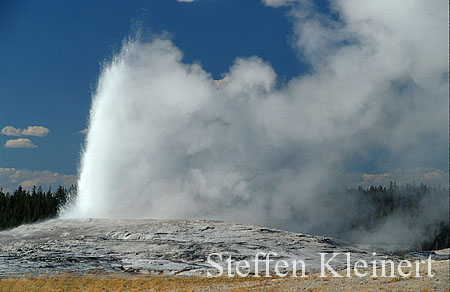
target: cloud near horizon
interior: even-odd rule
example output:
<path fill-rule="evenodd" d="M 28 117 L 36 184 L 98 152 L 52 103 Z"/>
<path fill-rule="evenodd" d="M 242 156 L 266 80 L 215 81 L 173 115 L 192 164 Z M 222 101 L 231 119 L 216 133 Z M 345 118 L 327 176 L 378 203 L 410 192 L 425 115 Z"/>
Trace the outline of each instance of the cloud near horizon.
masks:
<path fill-rule="evenodd" d="M 47 128 L 42 126 L 28 126 L 28 127 L 24 129 L 16 128 L 12 126 L 6 126 L 2 128 L 1 133 L 2 135 L 11 136 L 15 136 L 19 137 L 24 136 L 32 136 L 43 137 L 47 136 L 50 132 L 51 131 Z"/>
<path fill-rule="evenodd" d="M 5 148 L 37 148 L 38 146 L 34 144 L 33 143 L 30 139 L 26 138 L 19 138 L 17 139 L 11 139 L 6 141 L 4 145 Z"/>
<path fill-rule="evenodd" d="M 0 167 L 0 188 L 3 188 L 3 192 L 12 192 L 17 189 L 20 185 L 24 188 L 29 190 L 34 186 L 42 186 L 45 191 L 51 186 L 54 188 L 58 187 L 60 185 L 68 187 L 73 184 L 76 184 L 77 180 L 77 175 L 72 175 L 62 174 L 46 170 L 44 171 L 36 171 L 25 169 L 8 168 L 4 168 Z"/>
<path fill-rule="evenodd" d="M 343 181 L 346 186 L 351 187 L 356 187 L 360 186 L 365 187 L 382 185 L 387 187 L 391 181 L 395 182 L 400 185 L 414 182 L 437 186 L 447 186 L 448 174 L 440 170 L 436 170 L 420 168 L 414 169 L 397 169 L 391 173 L 350 173 L 344 174 Z M 68 186 L 77 183 L 77 175 L 61 174 L 47 170 L 45 171 L 36 171 L 25 169 L 20 170 L 13 168 L 4 168 L 0 167 L 0 187 L 5 191 L 14 191 L 20 185 L 24 188 L 28 189 L 32 187 L 41 185 L 46 188 L 51 185 L 54 186 L 61 185 Z"/>
<path fill-rule="evenodd" d="M 372 186 L 389 186 L 390 182 L 395 182 L 400 185 L 415 183 L 419 184 L 422 183 L 426 185 L 437 186 L 448 186 L 448 173 L 442 171 L 444 170 L 419 167 L 418 168 L 406 169 L 398 168 L 391 172 L 381 173 L 356 173 L 358 172 L 346 173 L 344 176 L 344 180 L 348 186 L 360 186 L 366 188 Z"/>

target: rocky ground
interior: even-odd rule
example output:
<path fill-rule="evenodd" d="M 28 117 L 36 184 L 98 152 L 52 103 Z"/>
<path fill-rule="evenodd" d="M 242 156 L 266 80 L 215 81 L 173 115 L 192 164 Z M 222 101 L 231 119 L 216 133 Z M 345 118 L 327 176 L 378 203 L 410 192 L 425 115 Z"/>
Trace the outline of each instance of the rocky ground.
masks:
<path fill-rule="evenodd" d="M 57 278 L 69 274 L 73 277 L 83 277 L 89 274 L 104 275 L 115 277 L 132 277 L 145 274 L 154 275 L 166 279 L 189 276 L 193 279 L 200 277 L 199 283 L 213 280 L 205 277 L 207 270 L 213 267 L 207 263 L 207 256 L 212 253 L 223 253 L 224 257 L 231 255 L 233 260 L 248 260 L 250 263 L 258 252 L 274 252 L 278 255 L 270 258 L 277 260 L 303 260 L 309 277 L 304 279 L 295 279 L 290 277 L 243 281 L 221 283 L 215 288 L 226 291 L 245 286 L 249 289 L 276 290 L 297 290 L 301 286 L 313 288 L 327 287 L 331 283 L 348 283 L 352 285 L 358 285 L 364 282 L 367 287 L 377 287 L 377 282 L 392 285 L 396 283 L 426 283 L 427 287 L 440 290 L 448 278 L 448 252 L 432 253 L 433 267 L 438 276 L 434 278 L 379 278 L 374 280 L 369 277 L 345 279 L 339 278 L 320 278 L 317 273 L 320 267 L 320 253 L 341 253 L 329 264 L 337 270 L 343 270 L 347 265 L 345 253 L 351 252 L 351 263 L 361 259 L 369 262 L 373 260 L 390 259 L 397 262 L 403 259 L 427 259 L 430 253 L 407 252 L 395 252 L 394 249 L 353 245 L 333 238 L 302 234 L 261 227 L 215 221 L 197 220 L 104 219 L 56 219 L 34 224 L 26 225 L 7 231 L 0 232 L 0 273 L 3 284 L 12 281 L 17 284 L 21 275 L 36 277 L 43 275 Z M 275 261 L 271 261 L 270 270 L 273 275 Z M 264 262 L 260 261 L 259 271 L 264 271 Z M 255 268 L 251 264 L 250 273 L 255 273 Z M 217 262 L 226 269 L 226 262 Z M 200 283 L 195 290 L 201 289 Z"/>

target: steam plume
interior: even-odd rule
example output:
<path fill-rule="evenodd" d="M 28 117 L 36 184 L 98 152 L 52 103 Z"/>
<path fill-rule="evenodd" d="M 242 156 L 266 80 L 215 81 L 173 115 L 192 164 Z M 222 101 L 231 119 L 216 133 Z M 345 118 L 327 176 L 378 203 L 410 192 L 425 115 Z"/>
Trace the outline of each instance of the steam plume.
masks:
<path fill-rule="evenodd" d="M 182 53 L 169 39 L 155 38 L 149 42 L 134 40 L 125 43 L 122 50 L 102 72 L 92 104 L 86 147 L 82 157 L 77 205 L 67 216 L 88 217 L 211 218 L 274 226 L 307 232 L 316 231 L 325 232 L 336 231 L 340 211 L 346 210 L 335 203 L 336 197 L 323 197 L 329 188 L 342 182 L 339 175 L 365 159 L 375 157 L 373 164 L 389 169 L 400 167 L 441 167 L 447 156 L 448 73 L 447 68 L 447 4 L 443 1 L 332 1 L 331 6 L 339 19 L 332 19 L 315 11 L 312 2 L 293 3 L 290 13 L 294 28 L 293 47 L 312 68 L 311 73 L 299 76 L 280 86 L 276 86 L 276 74 L 270 65 L 258 57 L 237 58 L 222 80 L 216 81 L 198 64 L 182 63 Z"/>

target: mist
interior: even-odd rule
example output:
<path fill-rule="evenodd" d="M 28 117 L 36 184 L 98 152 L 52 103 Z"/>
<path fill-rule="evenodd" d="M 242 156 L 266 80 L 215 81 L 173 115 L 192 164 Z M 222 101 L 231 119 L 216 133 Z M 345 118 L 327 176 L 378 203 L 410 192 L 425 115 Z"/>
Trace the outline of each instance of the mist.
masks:
<path fill-rule="evenodd" d="M 357 170 L 362 161 L 370 160 L 377 168 L 387 170 L 398 168 L 428 167 L 433 169 L 447 167 L 448 157 L 448 38 L 448 3 L 444 1 L 332 1 L 330 9 L 334 12 L 332 18 L 317 11 L 311 1 L 288 2 L 293 29 L 292 47 L 304 63 L 310 64 L 311 72 L 297 76 L 285 83 L 277 82 L 277 74 L 268 62 L 256 56 L 236 58 L 221 80 L 216 80 L 198 63 L 184 63 L 182 48 L 177 48 L 169 38 L 154 36 L 150 39 L 133 37 L 125 41 L 121 50 L 102 70 L 92 102 L 85 146 L 80 163 L 77 201 L 66 217 L 145 218 L 207 218 L 270 226 L 307 233 L 342 235 L 339 228 L 349 219 L 349 201 L 340 199 L 332 190 L 346 183 L 342 178 L 344 173 Z M 401 214 L 395 214 L 372 234 L 363 231 L 346 236 L 356 241 L 391 243 L 394 236 L 387 236 L 406 226 Z M 448 204 L 442 207 L 442 201 L 423 203 L 423 222 L 435 217 L 448 218 Z M 411 231 L 405 240 L 410 241 L 425 236 L 426 223 Z"/>

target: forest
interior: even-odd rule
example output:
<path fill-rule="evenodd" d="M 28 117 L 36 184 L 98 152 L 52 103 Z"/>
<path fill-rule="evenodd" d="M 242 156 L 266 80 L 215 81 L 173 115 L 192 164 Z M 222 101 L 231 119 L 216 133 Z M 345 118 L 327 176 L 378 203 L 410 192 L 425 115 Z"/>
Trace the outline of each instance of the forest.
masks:
<path fill-rule="evenodd" d="M 403 218 L 411 218 L 411 224 L 416 224 L 417 220 L 424 221 L 429 226 L 428 230 L 433 230 L 432 240 L 421 241 L 419 249 L 428 250 L 446 248 L 450 248 L 450 241 L 449 218 L 429 219 L 424 214 L 424 203 L 430 202 L 434 204 L 441 202 L 448 204 L 449 192 L 447 188 L 410 184 L 399 186 L 392 181 L 388 187 L 376 186 L 365 189 L 361 187 L 357 188 L 348 188 L 344 190 L 335 190 L 339 195 L 340 203 L 345 205 L 346 209 L 363 210 L 365 212 L 346 212 L 348 217 L 347 224 L 343 224 L 342 234 L 360 229 L 371 230 L 390 217 L 400 213 Z M 68 189 L 60 185 L 54 193 L 51 189 L 45 192 L 39 187 L 33 187 L 31 191 L 27 191 L 20 186 L 12 193 L 5 193 L 0 188 L 0 230 L 12 228 L 25 223 L 30 223 L 57 217 L 60 212 L 74 201 L 77 191 L 76 185 L 72 185 Z M 338 202 L 334 202 L 336 208 L 340 208 Z"/>
<path fill-rule="evenodd" d="M 417 248 L 421 250 L 435 250 L 450 247 L 449 212 L 448 214 L 449 202 L 449 189 L 439 186 L 437 187 L 427 186 L 423 184 L 417 185 L 411 184 L 398 185 L 392 181 L 388 187 L 378 186 L 379 187 L 372 186 L 368 189 L 358 188 L 353 188 L 347 189 L 345 195 L 341 193 L 343 202 L 352 208 L 363 211 L 351 216 L 348 225 L 344 226 L 344 233 L 357 229 L 374 230 L 388 221 L 394 219 L 402 218 L 405 227 L 413 229 L 419 225 L 423 227 L 422 229 L 427 231 L 423 238 L 432 238 L 427 240 L 422 240 Z"/>
<path fill-rule="evenodd" d="M 72 185 L 67 189 L 60 185 L 54 193 L 50 187 L 48 191 L 44 192 L 40 186 L 38 187 L 34 186 L 31 191 L 27 191 L 20 186 L 12 194 L 8 193 L 4 193 L 2 189 L 0 189 L 0 230 L 12 228 L 22 224 L 31 223 L 51 218 L 57 217 L 61 210 L 72 202 L 76 195 L 76 186 Z"/>

